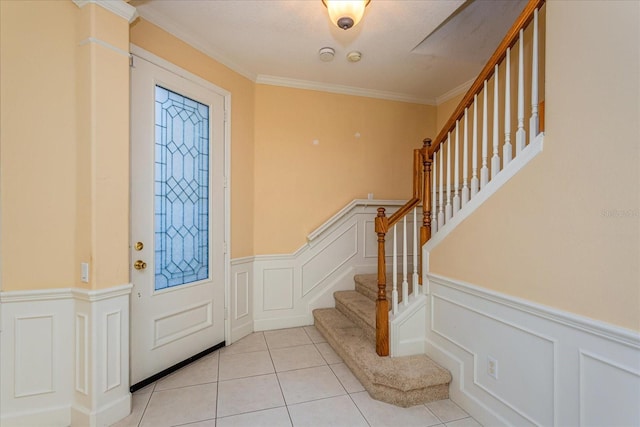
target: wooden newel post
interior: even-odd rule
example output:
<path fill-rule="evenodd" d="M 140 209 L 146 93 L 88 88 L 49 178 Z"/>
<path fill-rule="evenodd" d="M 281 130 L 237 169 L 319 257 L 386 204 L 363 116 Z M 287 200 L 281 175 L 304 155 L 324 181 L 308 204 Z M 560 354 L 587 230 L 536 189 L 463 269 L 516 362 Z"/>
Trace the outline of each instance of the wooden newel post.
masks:
<path fill-rule="evenodd" d="M 421 150 L 423 165 L 423 188 L 422 195 L 423 217 L 423 224 L 420 229 L 419 265 L 419 283 L 422 284 L 422 271 L 423 265 L 422 252 L 422 248 L 431 237 L 431 210 L 432 206 L 431 193 L 431 166 L 433 158 L 433 155 L 429 156 L 429 149 L 432 142 L 430 138 L 423 139 L 423 146 Z"/>
<path fill-rule="evenodd" d="M 376 303 L 376 353 L 380 356 L 389 356 L 389 337 L 388 326 L 389 304 L 386 295 L 386 266 L 385 243 L 385 236 L 388 231 L 388 219 L 385 215 L 385 208 L 381 207 L 377 209 L 378 213 L 375 222 L 375 228 L 378 238 L 378 293 Z"/>

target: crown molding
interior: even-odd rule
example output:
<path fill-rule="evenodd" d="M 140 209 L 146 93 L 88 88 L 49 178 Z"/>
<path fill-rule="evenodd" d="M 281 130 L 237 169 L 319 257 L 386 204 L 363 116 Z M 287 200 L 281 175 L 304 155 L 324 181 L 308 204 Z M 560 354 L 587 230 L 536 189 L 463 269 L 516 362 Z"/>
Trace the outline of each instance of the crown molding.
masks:
<path fill-rule="evenodd" d="M 80 9 L 88 4 L 95 4 L 102 7 L 107 10 L 125 19 L 130 23 L 134 21 L 138 17 L 138 13 L 135 7 L 132 6 L 122 0 L 72 0 Z"/>
<path fill-rule="evenodd" d="M 200 38 L 190 35 L 188 31 L 175 24 L 170 20 L 159 14 L 148 11 L 141 11 L 139 15 L 141 18 L 159 27 L 165 31 L 179 39 L 218 62 L 235 72 L 255 83 L 257 75 L 234 62 L 223 55 L 214 48 Z"/>
<path fill-rule="evenodd" d="M 364 97 L 411 103 L 421 104 L 435 106 L 436 102 L 433 99 L 414 97 L 404 94 L 340 85 L 324 83 L 265 75 L 257 75 L 256 83 L 261 84 L 286 87 L 310 90 Z"/>
<path fill-rule="evenodd" d="M 444 94 L 437 97 L 436 100 L 436 105 L 439 105 L 459 95 L 466 93 L 469 89 L 475 80 L 474 78 L 452 89 Z"/>

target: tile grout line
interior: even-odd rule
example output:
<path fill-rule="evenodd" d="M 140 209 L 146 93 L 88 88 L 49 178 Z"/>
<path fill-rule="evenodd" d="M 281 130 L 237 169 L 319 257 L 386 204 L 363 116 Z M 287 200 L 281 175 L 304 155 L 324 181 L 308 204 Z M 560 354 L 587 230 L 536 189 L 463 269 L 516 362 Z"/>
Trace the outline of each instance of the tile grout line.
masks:
<path fill-rule="evenodd" d="M 149 398 L 146 403 L 141 415 L 140 419 L 137 424 L 138 427 L 141 427 L 142 423 L 143 420 L 151 400 L 155 391 L 155 388 L 157 384 L 157 381 L 153 383 L 153 385 Z"/>
<path fill-rule="evenodd" d="M 293 425 L 293 421 L 290 414 L 285 396 L 280 381 L 280 379 L 276 370 L 275 365 L 271 351 L 271 347 L 269 345 L 267 341 L 267 337 L 265 336 L 264 335 L 265 342 L 269 356 L 274 372 L 275 377 L 279 387 L 284 405 L 284 407 L 287 412 L 288 417 L 292 427 Z"/>

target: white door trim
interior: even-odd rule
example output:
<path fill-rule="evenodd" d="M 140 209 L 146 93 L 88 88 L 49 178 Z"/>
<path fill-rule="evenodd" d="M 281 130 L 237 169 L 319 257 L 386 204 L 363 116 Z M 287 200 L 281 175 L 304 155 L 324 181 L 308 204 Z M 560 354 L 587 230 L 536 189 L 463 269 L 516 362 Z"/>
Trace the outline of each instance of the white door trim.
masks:
<path fill-rule="evenodd" d="M 216 93 L 224 97 L 224 108 L 225 112 L 224 127 L 224 171 L 223 173 L 225 182 L 224 189 L 224 239 L 225 243 L 224 258 L 224 266 L 225 332 L 225 342 L 231 337 L 230 324 L 228 313 L 230 304 L 230 255 L 231 251 L 230 234 L 231 213 L 230 204 L 230 183 L 231 153 L 230 149 L 231 133 L 231 93 L 228 91 L 215 85 L 209 81 L 204 79 L 133 44 L 130 44 L 130 50 L 132 54 L 169 71 L 206 89 Z"/>

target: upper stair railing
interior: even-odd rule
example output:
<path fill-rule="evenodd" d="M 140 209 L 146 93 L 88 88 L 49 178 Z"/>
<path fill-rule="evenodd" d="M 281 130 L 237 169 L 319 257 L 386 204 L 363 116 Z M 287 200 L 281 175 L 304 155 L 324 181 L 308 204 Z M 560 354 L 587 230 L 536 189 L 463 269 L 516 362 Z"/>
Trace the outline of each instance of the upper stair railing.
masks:
<path fill-rule="evenodd" d="M 421 247 L 447 224 L 503 170 L 533 142 L 542 130 L 544 105 L 539 99 L 543 93 L 540 62 L 539 10 L 544 6 L 545 0 L 530 0 L 459 104 L 434 141 L 425 139 L 422 149 L 414 149 L 413 182 L 413 198 L 388 218 L 384 208 L 379 208 L 375 223 L 378 240 L 378 296 L 376 306 L 376 351 L 379 356 L 387 356 L 389 352 L 389 305 L 386 295 L 386 263 L 385 242 L 387 233 L 393 228 L 393 271 L 392 306 L 394 315 L 400 308 L 397 288 L 397 268 L 398 260 L 396 224 L 403 220 L 402 283 L 402 304 L 407 305 L 409 298 L 407 271 L 407 242 L 413 239 L 413 258 L 412 293 L 418 294 L 422 279 Z M 407 233 L 407 216 L 413 212 L 413 236 Z M 418 205 L 422 205 L 422 222 L 418 236 L 417 228 Z M 489 163 L 489 141 L 491 141 L 492 155 Z M 515 151 L 511 137 L 515 128 Z M 512 54 L 512 48 L 517 48 L 517 55 Z M 482 95 L 482 105 L 477 99 Z M 512 55 L 516 65 L 512 67 Z M 524 123 L 528 116 L 528 128 Z"/>

